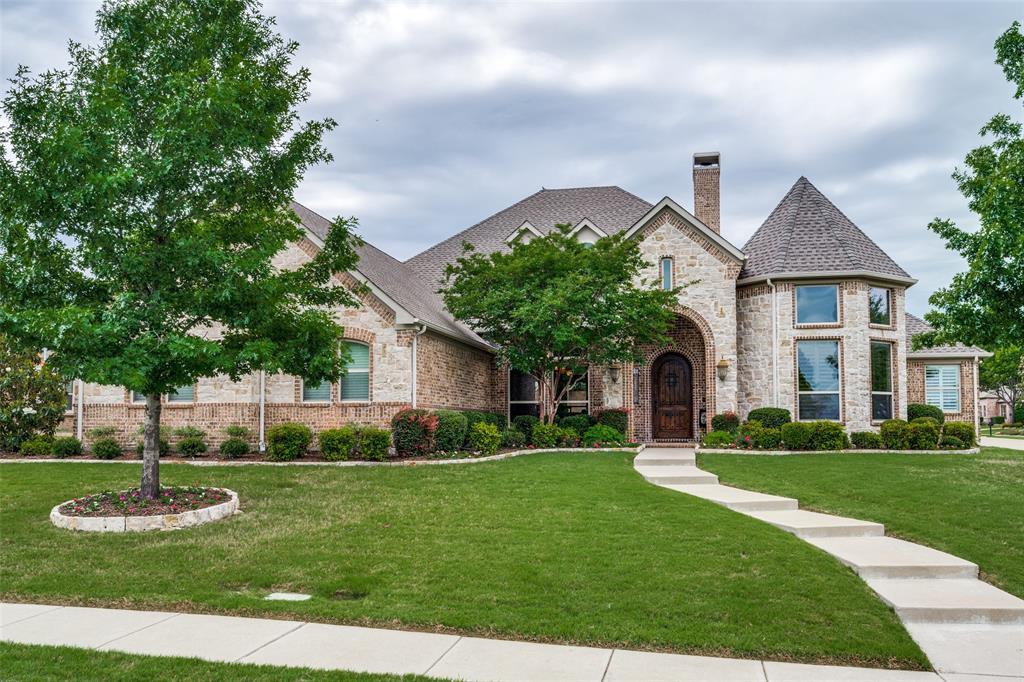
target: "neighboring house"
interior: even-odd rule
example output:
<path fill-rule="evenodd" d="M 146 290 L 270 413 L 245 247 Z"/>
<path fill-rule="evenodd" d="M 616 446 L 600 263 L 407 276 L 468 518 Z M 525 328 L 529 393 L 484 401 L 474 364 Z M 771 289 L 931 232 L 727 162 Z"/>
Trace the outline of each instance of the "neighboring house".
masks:
<path fill-rule="evenodd" d="M 361 247 L 357 269 L 337 276 L 341 282 L 362 281 L 369 286 L 361 308 L 337 311 L 353 359 L 341 383 L 308 386 L 298 377 L 257 373 L 234 383 L 225 377 L 205 379 L 167 396 L 162 421 L 170 426 L 188 423 L 206 429 L 215 443 L 229 423 L 244 424 L 263 436 L 266 426 L 285 421 L 302 421 L 316 430 L 348 422 L 383 424 L 405 406 L 498 411 L 512 416 L 537 412 L 536 388 L 529 376 L 497 366 L 489 343 L 447 314 L 437 290 L 446 265 L 458 258 L 466 242 L 487 254 L 547 233 L 560 223 L 572 224 L 577 238 L 588 243 L 617 232 L 638 240 L 649 265 L 642 276 L 669 288 L 695 280 L 680 292 L 669 345 L 641 348 L 641 362 L 593 369 L 561 406 L 563 412 L 595 412 L 611 407 L 630 411 L 630 437 L 639 441 L 696 439 L 706 430 L 712 415 L 731 409 L 743 416 L 758 406 L 782 406 L 800 420 L 839 420 L 851 431 L 874 429 L 888 417 L 905 417 L 908 401 L 938 404 L 954 420 L 977 421 L 977 361 L 985 352 L 961 346 L 911 352 L 908 339 L 927 325 L 904 311 L 905 290 L 916 282 L 805 178 L 800 178 L 741 250 L 720 234 L 718 153 L 694 155 L 694 213 L 667 197 L 653 205 L 617 187 L 543 189 L 402 263 L 368 244 Z M 144 408 L 141 400 L 121 388 L 78 383 L 66 425 L 82 433 L 97 425 L 118 425 L 123 441 L 133 441 Z M 330 222 L 297 203 L 295 209 L 307 230 L 307 237 L 278 256 L 277 265 L 288 268 L 306 261 L 321 245 Z"/>
<path fill-rule="evenodd" d="M 1006 422 L 1013 422 L 1013 409 L 1011 405 L 1005 401 L 994 392 L 982 392 L 980 395 L 980 416 L 983 423 L 987 423 L 994 417 L 1003 417 Z"/>

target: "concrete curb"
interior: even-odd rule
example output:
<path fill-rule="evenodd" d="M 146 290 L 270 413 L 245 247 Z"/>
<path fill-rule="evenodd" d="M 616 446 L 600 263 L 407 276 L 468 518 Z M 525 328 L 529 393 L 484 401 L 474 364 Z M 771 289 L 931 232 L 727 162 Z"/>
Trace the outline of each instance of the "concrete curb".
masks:
<path fill-rule="evenodd" d="M 971 449 L 955 450 L 902 450 L 868 449 L 822 450 L 802 451 L 780 450 L 759 450 L 736 448 L 705 448 L 701 447 L 696 449 L 697 454 L 737 454 L 763 456 L 805 455 L 814 454 L 821 455 L 844 454 L 882 454 L 905 455 L 935 454 L 948 455 L 959 455 L 980 454 L 980 446 Z"/>
<path fill-rule="evenodd" d="M 230 499 L 226 502 L 200 509 L 186 511 L 179 514 L 154 515 L 150 516 L 115 516 L 99 517 L 71 516 L 60 513 L 59 508 L 71 501 L 70 499 L 57 505 L 50 511 L 50 519 L 54 526 L 65 529 L 89 532 L 137 532 L 153 530 L 176 530 L 200 525 L 223 519 L 238 512 L 239 502 L 237 493 L 227 489 L 219 489 L 228 494 Z"/>

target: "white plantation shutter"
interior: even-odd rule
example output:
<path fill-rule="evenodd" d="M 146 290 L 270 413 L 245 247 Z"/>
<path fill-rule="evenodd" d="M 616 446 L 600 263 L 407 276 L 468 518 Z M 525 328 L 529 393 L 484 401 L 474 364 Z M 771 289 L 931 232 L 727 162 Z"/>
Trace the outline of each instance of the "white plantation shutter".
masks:
<path fill-rule="evenodd" d="M 349 353 L 349 361 L 346 366 L 346 372 L 341 379 L 341 399 L 345 401 L 368 401 L 370 397 L 369 383 L 370 377 L 370 351 L 368 345 L 356 342 L 346 341 L 346 345 Z"/>
<path fill-rule="evenodd" d="M 323 382 L 318 385 L 310 385 L 303 381 L 303 402 L 330 402 L 331 384 L 328 382 Z"/>
<path fill-rule="evenodd" d="M 926 403 L 938 407 L 947 413 L 956 413 L 960 411 L 960 366 L 955 364 L 945 365 L 927 365 L 925 369 L 925 379 Z"/>

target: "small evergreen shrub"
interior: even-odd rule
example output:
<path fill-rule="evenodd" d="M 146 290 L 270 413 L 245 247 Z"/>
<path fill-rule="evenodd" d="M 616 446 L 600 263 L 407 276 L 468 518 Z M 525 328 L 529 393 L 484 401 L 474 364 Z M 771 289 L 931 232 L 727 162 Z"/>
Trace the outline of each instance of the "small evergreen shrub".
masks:
<path fill-rule="evenodd" d="M 763 426 L 767 428 L 781 429 L 782 425 L 791 422 L 791 416 L 789 410 L 783 408 L 771 407 L 761 407 L 750 411 L 748 415 L 748 421 L 754 420 L 760 421 Z"/>
<path fill-rule="evenodd" d="M 91 439 L 95 439 L 113 437 L 117 435 L 117 429 L 112 426 L 101 426 L 93 428 L 88 431 L 88 434 Z"/>
<path fill-rule="evenodd" d="M 836 422 L 824 420 L 811 422 L 812 430 L 810 445 L 812 450 L 828 451 L 841 450 L 849 447 L 849 440 L 842 425 Z"/>
<path fill-rule="evenodd" d="M 230 437 L 220 444 L 219 451 L 222 456 L 231 459 L 239 458 L 248 454 L 250 449 L 247 441 L 241 438 L 235 437 Z"/>
<path fill-rule="evenodd" d="M 737 443 L 741 448 L 768 450 L 777 449 L 781 442 L 781 434 L 780 429 L 766 427 L 760 422 L 756 420 L 749 420 L 738 429 Z"/>
<path fill-rule="evenodd" d="M 320 451 L 324 459 L 328 461 L 345 461 L 350 459 L 353 455 L 357 446 L 358 436 L 356 429 L 352 426 L 347 426 L 340 428 L 323 430 L 317 436 Z"/>
<path fill-rule="evenodd" d="M 782 439 L 784 446 L 787 450 L 810 450 L 813 431 L 811 424 L 806 422 L 790 422 L 782 425 L 780 430 Z"/>
<path fill-rule="evenodd" d="M 252 436 L 251 430 L 247 427 L 236 424 L 232 424 L 224 428 L 224 433 L 231 438 L 241 439 L 245 441 L 251 440 Z"/>
<path fill-rule="evenodd" d="M 191 457 L 201 456 L 207 452 L 207 445 L 202 437 L 194 436 L 189 436 L 179 441 L 177 445 L 178 451 L 182 454 Z"/>
<path fill-rule="evenodd" d="M 203 430 L 193 426 L 176 427 L 173 431 L 174 435 L 181 439 L 192 438 L 205 438 L 206 432 Z"/>
<path fill-rule="evenodd" d="M 512 419 L 512 428 L 521 432 L 525 437 L 527 442 L 531 442 L 533 428 L 539 421 L 538 417 L 531 415 L 518 415 Z"/>
<path fill-rule="evenodd" d="M 385 461 L 388 457 L 392 438 L 392 434 L 387 430 L 371 426 L 364 426 L 357 429 L 358 437 L 357 454 L 359 459 L 371 461 Z"/>
<path fill-rule="evenodd" d="M 911 423 L 918 418 L 923 417 L 932 417 L 938 424 L 943 424 L 945 416 L 941 408 L 933 405 L 923 404 L 909 404 L 907 407 L 907 420 Z"/>
<path fill-rule="evenodd" d="M 456 451 L 461 449 L 466 439 L 466 433 L 468 426 L 468 420 L 464 413 L 448 410 L 438 410 L 433 413 L 437 418 L 437 425 L 434 436 L 435 449 L 442 451 Z"/>
<path fill-rule="evenodd" d="M 1014 413 L 1013 421 L 1018 424 L 1024 421 L 1024 405 L 1020 405 L 1014 409 Z"/>
<path fill-rule="evenodd" d="M 976 431 L 973 424 L 966 422 L 946 422 L 943 427 L 943 436 L 954 437 L 963 443 L 965 447 L 969 448 L 974 447 Z"/>
<path fill-rule="evenodd" d="M 496 425 L 488 422 L 480 421 L 474 424 L 470 438 L 470 442 L 471 446 L 475 451 L 479 451 L 483 456 L 488 456 L 496 454 L 501 445 L 502 439 L 501 433 Z"/>
<path fill-rule="evenodd" d="M 55 438 L 53 442 L 52 455 L 58 458 L 63 458 L 73 456 L 78 456 L 82 454 L 82 443 L 77 438 L 65 436 Z"/>
<path fill-rule="evenodd" d="M 597 416 L 597 423 L 613 428 L 624 435 L 628 430 L 628 411 L 620 408 L 612 408 L 601 411 Z"/>
<path fill-rule="evenodd" d="M 562 430 L 556 425 L 537 422 L 532 431 L 532 444 L 538 448 L 552 448 L 558 445 Z"/>
<path fill-rule="evenodd" d="M 599 424 L 595 424 L 587 429 L 584 433 L 582 439 L 583 445 L 589 447 L 618 447 L 624 445 L 625 441 L 625 436 L 620 432 L 607 425 Z"/>
<path fill-rule="evenodd" d="M 886 449 L 897 450 L 910 449 L 910 434 L 909 425 L 906 421 L 899 419 L 891 419 L 883 422 L 880 428 L 880 435 Z"/>
<path fill-rule="evenodd" d="M 734 444 L 735 440 L 735 436 L 727 431 L 715 430 L 704 435 L 702 442 L 705 447 L 714 448 L 726 448 Z"/>
<path fill-rule="evenodd" d="M 404 456 L 424 455 L 434 450 L 434 442 L 438 421 L 438 417 L 422 409 L 405 409 L 395 415 L 392 421 L 392 436 L 397 453 Z"/>
<path fill-rule="evenodd" d="M 559 427 L 558 438 L 558 447 L 577 447 L 580 443 L 580 434 L 575 429 L 563 427 Z"/>
<path fill-rule="evenodd" d="M 273 461 L 291 461 L 304 456 L 313 437 L 311 430 L 303 424 L 289 422 L 275 425 L 267 431 L 267 459 Z"/>
<path fill-rule="evenodd" d="M 171 445 L 169 440 L 161 436 L 159 439 L 158 448 L 158 457 L 168 457 L 171 451 Z M 138 440 L 136 447 L 136 454 L 139 459 L 142 459 L 144 454 L 144 440 Z"/>
<path fill-rule="evenodd" d="M 919 418 L 908 425 L 908 435 L 909 449 L 916 450 L 925 450 L 934 449 L 937 447 L 940 435 L 940 429 L 933 419 L 929 418 Z"/>
<path fill-rule="evenodd" d="M 740 420 L 737 414 L 731 411 L 727 411 L 723 413 L 712 416 L 712 429 L 716 431 L 726 431 L 735 434 L 739 430 L 740 424 Z"/>
<path fill-rule="evenodd" d="M 564 428 L 572 429 L 578 434 L 584 434 L 591 426 L 594 423 L 588 415 L 582 414 L 563 416 L 558 421 L 558 425 Z"/>
<path fill-rule="evenodd" d="M 884 443 L 880 434 L 870 431 L 863 431 L 850 434 L 850 438 L 852 446 L 859 449 L 884 449 Z"/>
<path fill-rule="evenodd" d="M 95 439 L 92 443 L 91 449 L 94 456 L 100 459 L 114 459 L 120 457 L 122 453 L 121 446 L 115 438 L 106 436 Z"/>
<path fill-rule="evenodd" d="M 526 439 L 525 434 L 515 429 L 508 429 L 502 432 L 502 444 L 504 448 L 517 449 L 524 447 L 526 443 Z"/>
<path fill-rule="evenodd" d="M 1006 417 L 1003 415 L 998 415 L 991 418 L 992 424 L 997 425 L 1001 425 L 1005 423 Z"/>
<path fill-rule="evenodd" d="M 466 445 L 470 446 L 470 437 L 474 424 L 481 422 L 488 423 L 494 425 L 499 431 L 507 427 L 507 419 L 504 415 L 492 412 L 474 411 L 463 411 L 467 420 Z"/>
<path fill-rule="evenodd" d="M 911 424 L 918 423 L 925 423 L 930 424 L 941 430 L 941 422 L 930 416 L 920 416 L 922 417 L 917 417 L 910 421 Z"/>
<path fill-rule="evenodd" d="M 19 455 L 26 456 L 49 457 L 53 451 L 54 440 L 52 436 L 42 435 L 34 435 L 22 441 L 19 447 Z"/>
<path fill-rule="evenodd" d="M 952 449 L 957 450 L 966 448 L 965 443 L 955 436 L 943 436 L 939 442 L 939 447 L 946 449 Z"/>

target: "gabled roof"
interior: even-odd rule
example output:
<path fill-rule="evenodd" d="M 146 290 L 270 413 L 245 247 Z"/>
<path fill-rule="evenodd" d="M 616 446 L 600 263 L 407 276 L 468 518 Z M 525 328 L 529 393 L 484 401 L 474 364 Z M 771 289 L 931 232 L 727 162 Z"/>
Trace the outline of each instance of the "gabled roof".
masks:
<path fill-rule="evenodd" d="M 744 253 L 715 231 L 709 227 L 672 199 L 666 195 L 658 204 L 654 205 L 630 227 L 626 234 L 627 237 L 634 235 L 645 227 L 647 223 L 667 208 L 674 212 L 692 226 L 695 230 L 735 259 L 742 262 L 745 258 Z"/>
<path fill-rule="evenodd" d="M 934 331 L 934 328 L 922 319 L 906 312 L 906 332 L 908 344 L 908 358 L 939 358 L 946 357 L 950 358 L 975 357 L 991 357 L 991 353 L 979 348 L 962 344 L 939 346 L 914 350 L 910 344 L 913 337 L 925 332 Z"/>
<path fill-rule="evenodd" d="M 510 248 L 506 241 L 525 221 L 542 234 L 548 234 L 556 224 L 567 223 L 575 225 L 585 218 L 606 234 L 613 234 L 629 228 L 651 208 L 651 204 L 617 186 L 560 189 L 543 189 L 409 259 L 405 262 L 425 280 L 432 282 L 441 281 L 445 266 L 463 255 L 463 243 L 468 242 L 479 252 L 486 254 Z"/>
<path fill-rule="evenodd" d="M 917 282 L 845 215 L 806 178 L 801 176 L 743 248 L 747 260 L 739 278 L 740 282 L 761 280 L 770 277 L 861 276 L 900 282 L 909 285 Z"/>
<path fill-rule="evenodd" d="M 476 345 L 490 347 L 487 343 L 471 330 L 452 318 L 445 309 L 435 283 L 429 284 L 423 280 L 408 266 L 368 243 L 356 248 L 359 258 L 355 274 L 358 279 L 364 280 L 383 295 L 385 303 L 401 308 L 395 313 L 406 312 L 410 318 L 409 323 L 420 322 L 439 332 Z M 292 207 L 305 228 L 322 243 L 330 229 L 331 221 L 294 201 Z"/>

